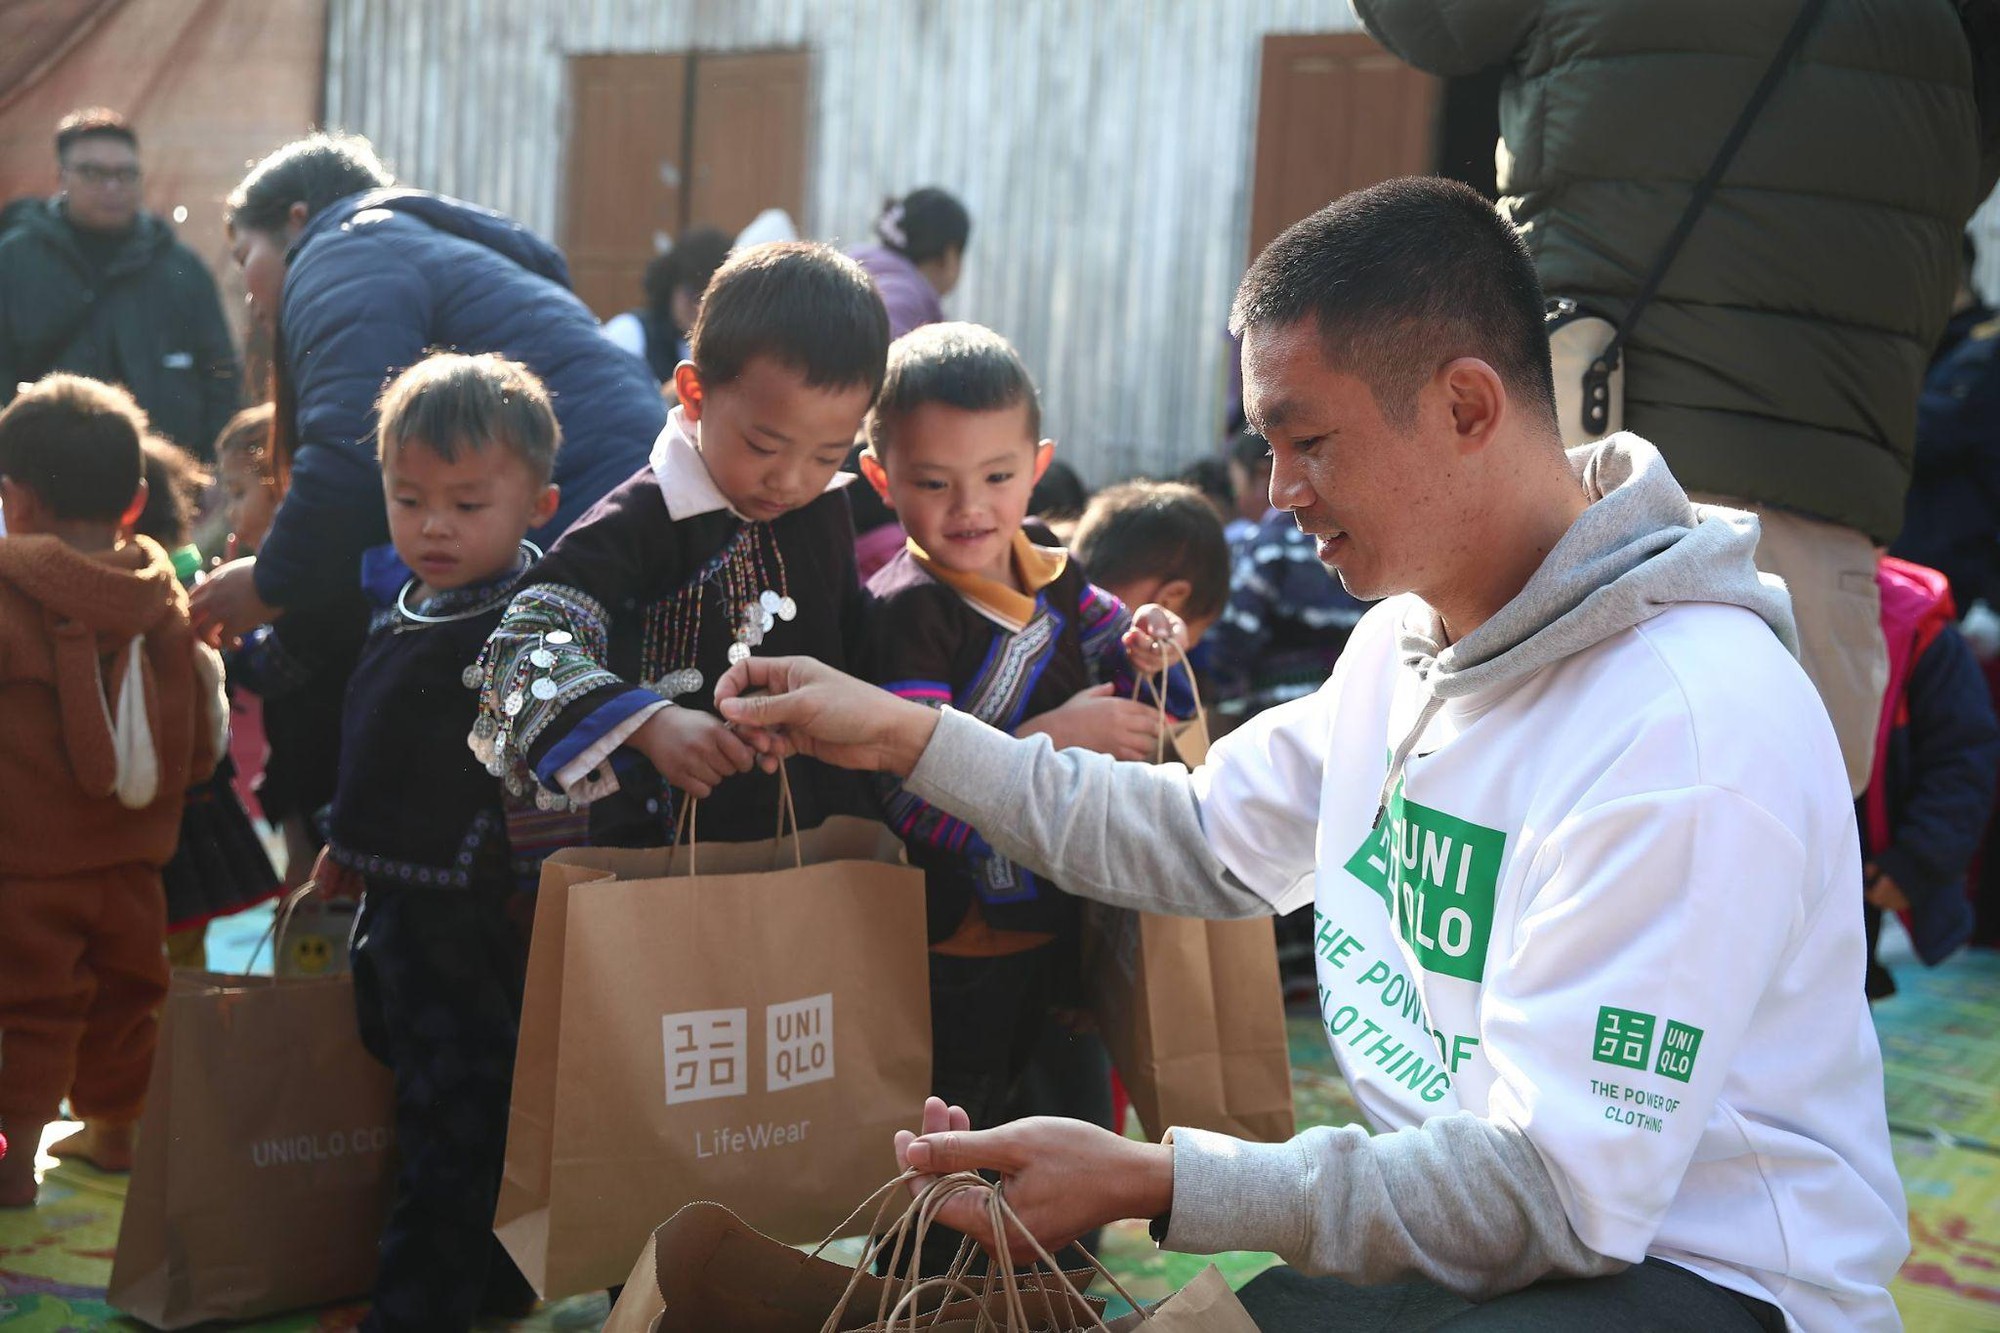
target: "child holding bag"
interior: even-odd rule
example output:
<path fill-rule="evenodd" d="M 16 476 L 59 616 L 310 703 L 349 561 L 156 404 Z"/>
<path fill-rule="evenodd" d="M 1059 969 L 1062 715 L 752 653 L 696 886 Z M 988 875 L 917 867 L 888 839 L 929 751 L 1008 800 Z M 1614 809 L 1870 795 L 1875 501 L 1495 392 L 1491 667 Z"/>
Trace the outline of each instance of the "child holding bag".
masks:
<path fill-rule="evenodd" d="M 333 897 L 366 890 L 351 952 L 357 1017 L 364 1045 L 394 1073 L 400 1169 L 366 1330 L 463 1331 L 481 1314 L 523 1314 L 535 1295 L 491 1234 L 505 1145 L 526 955 L 519 887 L 538 865 L 511 834 L 507 780 L 466 748 L 479 710 L 468 672 L 535 554 L 524 534 L 552 518 L 559 496 L 550 479 L 560 434 L 546 391 L 527 368 L 494 355 L 437 354 L 394 379 L 379 401 L 379 450 L 392 539 L 402 563 L 385 582 L 365 559 L 364 572 L 380 601 L 343 707 L 342 765 L 315 882 Z"/>
<path fill-rule="evenodd" d="M 1035 544 L 1022 531 L 1032 489 L 1053 457 L 1054 443 L 1041 438 L 1037 391 L 1016 352 L 1000 335 L 977 325 L 947 322 L 912 331 L 892 346 L 884 389 L 870 419 L 862 470 L 908 531 L 907 547 L 869 582 L 884 621 L 898 630 L 879 650 L 875 678 L 892 692 L 930 706 L 950 706 L 1017 735 L 1045 734 L 1056 747 L 1079 746 L 1146 761 L 1155 757 L 1160 718 L 1153 697 L 1134 700 L 1135 676 L 1164 671 L 1167 657 L 1155 638 L 1185 637 L 1181 619 L 1157 604 L 1141 608 L 1142 634 L 1124 604 L 1091 583 L 1065 550 Z M 1080 922 L 1076 899 L 994 853 L 978 832 L 892 785 L 887 802 L 891 820 L 927 877 L 935 1090 L 983 1129 L 1004 1121 L 1009 1097 L 1056 1009 L 1074 1007 L 1077 997 L 1075 952 Z M 1192 685 L 1183 670 L 1168 677 L 1169 711 L 1178 719 L 1193 711 Z"/>
<path fill-rule="evenodd" d="M 724 841 L 767 839 L 777 817 L 778 779 L 753 769 L 751 752 L 714 713 L 711 689 L 728 667 L 753 653 L 810 655 L 837 667 L 859 667 L 866 639 L 865 599 L 855 573 L 852 527 L 839 469 L 882 380 L 889 328 L 881 301 L 860 266 L 825 245 L 776 242 L 735 253 L 713 276 L 690 337 L 692 352 L 674 374 L 678 400 L 646 466 L 565 533 L 514 600 L 479 661 L 482 745 L 496 764 L 521 763 L 539 779 L 541 803 L 587 807 L 592 844 L 652 847 L 668 843 L 684 798 L 702 799 L 701 836 Z M 808 829 L 834 813 L 877 814 L 868 781 L 806 760 L 789 773 L 799 824 Z"/>

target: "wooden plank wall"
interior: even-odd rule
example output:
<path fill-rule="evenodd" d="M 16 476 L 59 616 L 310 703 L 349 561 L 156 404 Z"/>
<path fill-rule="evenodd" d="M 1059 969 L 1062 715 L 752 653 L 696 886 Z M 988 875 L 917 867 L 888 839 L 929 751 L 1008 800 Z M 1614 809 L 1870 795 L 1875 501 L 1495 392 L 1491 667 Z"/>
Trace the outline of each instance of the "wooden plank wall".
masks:
<path fill-rule="evenodd" d="M 406 180 L 502 209 L 550 236 L 559 233 L 568 56 L 591 53 L 804 49 L 813 53 L 812 126 L 803 232 L 851 245 L 865 241 L 883 196 L 934 183 L 961 195 L 974 217 L 964 279 L 947 311 L 992 325 L 1017 343 L 1043 388 L 1046 418 L 1069 458 L 1095 484 L 1140 471 L 1170 472 L 1215 443 L 1224 392 L 1226 308 L 1245 261 L 1260 42 L 1267 33 L 1349 31 L 1356 25 L 1346 0 L 678 0 L 432 0 L 330 0 L 326 102 L 328 122 L 371 136 Z"/>

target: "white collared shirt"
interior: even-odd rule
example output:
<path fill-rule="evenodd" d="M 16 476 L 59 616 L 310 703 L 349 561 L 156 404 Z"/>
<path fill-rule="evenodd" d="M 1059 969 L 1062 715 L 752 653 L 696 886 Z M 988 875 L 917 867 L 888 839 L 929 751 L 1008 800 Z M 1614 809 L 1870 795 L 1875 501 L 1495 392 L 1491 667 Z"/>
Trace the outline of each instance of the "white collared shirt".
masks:
<path fill-rule="evenodd" d="M 699 423 L 688 424 L 682 407 L 677 405 L 670 411 L 668 420 L 655 442 L 649 460 L 651 470 L 661 488 L 670 518 L 677 522 L 723 509 L 742 519 L 716 485 L 699 450 Z M 823 491 L 839 490 L 855 480 L 854 474 L 837 470 Z"/>

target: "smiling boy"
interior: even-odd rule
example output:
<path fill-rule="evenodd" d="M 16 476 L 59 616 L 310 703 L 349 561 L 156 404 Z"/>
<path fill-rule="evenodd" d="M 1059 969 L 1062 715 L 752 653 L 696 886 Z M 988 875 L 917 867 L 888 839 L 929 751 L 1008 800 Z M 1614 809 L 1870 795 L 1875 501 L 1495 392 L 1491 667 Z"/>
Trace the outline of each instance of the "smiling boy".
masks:
<path fill-rule="evenodd" d="M 870 418 L 863 472 L 894 510 L 909 536 L 906 548 L 870 580 L 884 631 L 876 648 L 875 676 L 892 694 L 934 707 L 952 706 L 1015 735 L 1045 734 L 1058 746 L 1081 746 L 1131 758 L 1154 757 L 1159 717 L 1155 704 L 1131 699 L 1134 672 L 1156 673 L 1164 661 L 1150 639 L 1128 634 L 1134 618 L 1120 601 L 1092 584 L 1064 549 L 1038 546 L 1021 531 L 1032 489 L 1053 456 L 1054 443 L 1043 438 L 1035 387 L 1014 349 L 998 334 L 973 324 L 947 323 L 917 329 L 893 344 L 881 398 Z M 886 784 L 888 816 L 926 876 L 931 965 L 934 1088 L 984 1126 L 1003 1122 L 1012 1091 L 1055 1011 L 1076 1007 L 1078 903 L 1054 883 L 995 852 L 976 827 L 948 816 L 894 783 Z M 1192 710 L 1185 672 L 1175 672 L 1168 705 L 1178 717 Z M 925 1256 L 931 1268 L 949 1256 L 953 1240 Z M 1158 608 L 1163 623 L 1178 632 L 1180 621 Z"/>

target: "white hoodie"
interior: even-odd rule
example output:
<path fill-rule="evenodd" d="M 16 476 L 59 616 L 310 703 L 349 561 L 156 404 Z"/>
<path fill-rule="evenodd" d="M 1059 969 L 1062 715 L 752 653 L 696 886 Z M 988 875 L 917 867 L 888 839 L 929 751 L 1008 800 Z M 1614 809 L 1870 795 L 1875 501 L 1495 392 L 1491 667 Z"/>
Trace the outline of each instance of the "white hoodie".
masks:
<path fill-rule="evenodd" d="M 1381 1137 L 1318 1129 L 1280 1146 L 1177 1130 L 1171 1244 L 1184 1248 L 1273 1247 L 1297 1263 L 1374 1281 L 1416 1271 L 1477 1295 L 1553 1274 L 1602 1272 L 1652 1254 L 1777 1305 L 1803 1329 L 1897 1328 L 1886 1285 L 1907 1252 L 1904 1204 L 1889 1150 L 1879 1051 L 1863 997 L 1859 849 L 1839 750 L 1822 705 L 1789 651 L 1789 609 L 1751 569 L 1755 520 L 1723 510 L 1694 511 L 1649 444 L 1623 435 L 1572 455 L 1593 502 L 1516 600 L 1464 641 L 1439 651 L 1435 617 L 1415 598 L 1394 598 L 1367 615 L 1322 691 L 1260 717 L 1220 743 L 1192 777 L 971 735 L 970 723 L 948 718 L 910 785 L 1076 892 L 1129 905 L 1221 915 L 1315 904 L 1322 1017 L 1344 1074 Z M 1191 794 L 1200 850 L 1175 841 Z M 1544 1225 L 1536 1200 L 1552 1189 L 1566 1227 Z M 1155 859 L 1140 844 L 1165 840 L 1177 855 Z"/>

